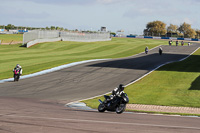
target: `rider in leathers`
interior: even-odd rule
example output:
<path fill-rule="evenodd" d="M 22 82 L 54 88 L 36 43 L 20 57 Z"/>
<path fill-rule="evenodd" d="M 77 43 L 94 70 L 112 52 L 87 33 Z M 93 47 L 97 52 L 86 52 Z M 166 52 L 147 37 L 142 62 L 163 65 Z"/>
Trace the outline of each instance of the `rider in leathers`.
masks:
<path fill-rule="evenodd" d="M 125 94 L 124 89 L 124 85 L 122 84 L 120 84 L 118 88 L 115 88 L 112 92 L 112 93 L 109 98 L 110 99 L 108 99 L 104 102 L 107 103 L 109 101 L 113 100 L 113 97 L 114 99 L 117 95 L 118 96 L 120 97 L 124 92 Z"/>
<path fill-rule="evenodd" d="M 13 73 L 15 70 L 19 70 L 19 74 L 22 75 L 22 68 L 18 63 L 14 69 L 13 68 Z"/>

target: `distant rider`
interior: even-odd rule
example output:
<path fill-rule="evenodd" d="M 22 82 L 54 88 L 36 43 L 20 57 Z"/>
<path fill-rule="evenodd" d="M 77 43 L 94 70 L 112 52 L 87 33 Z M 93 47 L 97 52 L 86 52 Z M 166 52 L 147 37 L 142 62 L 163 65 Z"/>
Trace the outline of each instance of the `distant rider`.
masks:
<path fill-rule="evenodd" d="M 22 74 L 22 68 L 18 63 L 15 68 L 13 70 L 14 74 L 18 72 L 19 72 L 20 75 L 19 76 L 23 75 Z"/>
<path fill-rule="evenodd" d="M 181 43 L 182 47 L 184 44 L 183 40 Z"/>
<path fill-rule="evenodd" d="M 163 48 L 159 47 L 159 54 L 162 55 L 163 50 L 161 49 Z"/>
<path fill-rule="evenodd" d="M 147 55 L 148 51 L 148 47 L 145 48 L 145 52 Z"/>
<path fill-rule="evenodd" d="M 169 40 L 169 46 L 173 45 L 172 44 L 172 40 Z"/>
<path fill-rule="evenodd" d="M 176 44 L 176 46 L 178 46 L 178 42 L 179 43 L 177 39 Z"/>

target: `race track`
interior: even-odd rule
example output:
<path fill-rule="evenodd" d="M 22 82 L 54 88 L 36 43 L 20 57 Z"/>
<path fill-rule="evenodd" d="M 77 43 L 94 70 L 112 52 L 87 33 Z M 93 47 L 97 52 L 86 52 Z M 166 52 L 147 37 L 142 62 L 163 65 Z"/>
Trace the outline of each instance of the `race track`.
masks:
<path fill-rule="evenodd" d="M 200 122 L 199 118 L 178 117 L 166 116 L 158 116 L 134 114 L 125 113 L 120 115 L 113 113 L 99 113 L 96 111 L 92 111 L 76 110 L 65 107 L 62 105 L 70 102 L 87 98 L 106 93 L 117 87 L 120 83 L 127 84 L 139 78 L 150 71 L 167 62 L 177 61 L 186 57 L 199 47 L 197 45 L 180 47 L 173 46 L 162 46 L 164 54 L 161 57 L 158 53 L 158 48 L 151 50 L 147 55 L 143 53 L 135 56 L 119 59 L 92 62 L 79 65 L 36 77 L 21 80 L 18 82 L 8 82 L 0 84 L 0 132 L 3 133 L 17 132 L 22 133 L 32 132 L 43 133 L 45 132 L 52 133 L 74 132 L 103 132 L 134 132 L 179 132 L 184 133 L 192 131 L 193 132 L 199 132 L 200 130 L 199 126 Z"/>

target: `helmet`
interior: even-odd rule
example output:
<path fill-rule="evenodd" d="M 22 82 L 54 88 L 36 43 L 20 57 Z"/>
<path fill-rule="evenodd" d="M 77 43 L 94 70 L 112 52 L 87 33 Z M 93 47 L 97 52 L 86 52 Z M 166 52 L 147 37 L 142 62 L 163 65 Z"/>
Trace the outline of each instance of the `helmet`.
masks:
<path fill-rule="evenodd" d="M 18 64 L 17 63 L 16 68 L 20 68 L 22 67 Z"/>
<path fill-rule="evenodd" d="M 121 84 L 120 83 L 119 88 L 122 92 L 124 90 L 124 86 L 125 85 Z"/>

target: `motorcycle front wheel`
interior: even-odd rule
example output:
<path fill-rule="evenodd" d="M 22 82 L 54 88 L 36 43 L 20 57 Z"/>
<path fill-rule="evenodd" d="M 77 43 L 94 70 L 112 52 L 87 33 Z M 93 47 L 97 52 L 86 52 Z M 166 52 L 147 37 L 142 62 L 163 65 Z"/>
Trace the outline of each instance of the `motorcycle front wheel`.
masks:
<path fill-rule="evenodd" d="M 126 104 L 120 104 L 116 109 L 116 113 L 119 114 L 123 113 L 124 112 L 126 108 Z"/>
<path fill-rule="evenodd" d="M 19 80 L 17 80 L 17 75 L 14 75 L 14 82 Z"/>
<path fill-rule="evenodd" d="M 106 110 L 104 105 L 102 104 L 101 103 L 98 107 L 98 111 L 101 112 L 105 112 L 105 110 Z"/>

